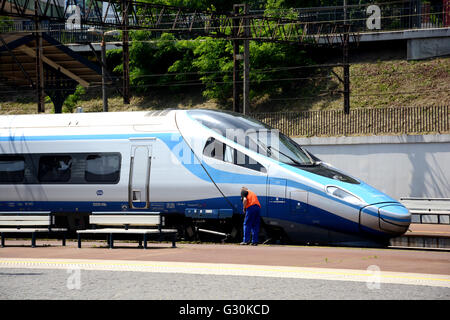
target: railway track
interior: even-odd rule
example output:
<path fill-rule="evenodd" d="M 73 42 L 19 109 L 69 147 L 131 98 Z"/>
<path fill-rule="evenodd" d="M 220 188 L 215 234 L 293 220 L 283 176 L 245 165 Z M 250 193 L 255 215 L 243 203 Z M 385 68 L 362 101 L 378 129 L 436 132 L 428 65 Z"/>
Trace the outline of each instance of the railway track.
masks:
<path fill-rule="evenodd" d="M 446 224 L 411 224 L 409 230 L 403 235 L 399 237 L 391 239 L 391 247 L 397 248 L 416 249 L 437 250 L 450 251 L 450 225 Z"/>

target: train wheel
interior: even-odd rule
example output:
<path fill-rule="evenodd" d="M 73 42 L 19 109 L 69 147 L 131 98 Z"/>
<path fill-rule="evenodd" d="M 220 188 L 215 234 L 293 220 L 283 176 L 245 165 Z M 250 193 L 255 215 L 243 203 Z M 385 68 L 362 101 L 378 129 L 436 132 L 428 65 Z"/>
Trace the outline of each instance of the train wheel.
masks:
<path fill-rule="evenodd" d="M 263 244 L 268 244 L 272 243 L 273 239 L 273 237 L 269 229 L 266 224 L 265 224 L 261 221 L 259 233 L 259 242 Z"/>

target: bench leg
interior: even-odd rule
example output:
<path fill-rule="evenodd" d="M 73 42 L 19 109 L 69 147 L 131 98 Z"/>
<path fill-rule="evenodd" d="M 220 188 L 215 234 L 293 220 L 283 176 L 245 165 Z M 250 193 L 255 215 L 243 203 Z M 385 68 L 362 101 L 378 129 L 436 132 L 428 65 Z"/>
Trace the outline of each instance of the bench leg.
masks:
<path fill-rule="evenodd" d="M 143 240 L 139 239 L 139 243 L 138 247 L 141 248 L 142 248 L 142 241 Z"/>
<path fill-rule="evenodd" d="M 144 249 L 147 249 L 147 234 L 144 234 L 143 237 L 144 245 Z"/>
<path fill-rule="evenodd" d="M 113 245 L 114 239 L 113 240 L 113 235 L 112 232 L 109 236 L 109 248 L 112 249 L 113 249 Z"/>
<path fill-rule="evenodd" d="M 1 246 L 2 248 L 5 247 L 5 235 L 3 232 L 0 234 L 1 238 Z"/>
<path fill-rule="evenodd" d="M 62 239 L 62 246 L 66 246 L 66 236 L 67 235 L 63 234 Z"/>
<path fill-rule="evenodd" d="M 81 235 L 82 234 L 78 233 L 78 248 L 81 248 Z"/>
<path fill-rule="evenodd" d="M 32 240 L 31 244 L 34 249 L 36 246 L 36 234 L 34 231 L 32 234 Z"/>
<path fill-rule="evenodd" d="M 172 248 L 176 248 L 176 242 L 177 234 L 175 234 L 172 241 Z"/>

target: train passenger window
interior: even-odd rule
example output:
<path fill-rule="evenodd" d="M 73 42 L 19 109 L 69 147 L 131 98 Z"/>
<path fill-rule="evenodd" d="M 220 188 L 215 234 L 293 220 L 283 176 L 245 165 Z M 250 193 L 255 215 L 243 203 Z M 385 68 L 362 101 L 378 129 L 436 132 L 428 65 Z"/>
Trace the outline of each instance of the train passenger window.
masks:
<path fill-rule="evenodd" d="M 0 183 L 4 184 L 7 183 L 18 183 L 23 182 L 24 178 L 25 166 L 25 162 L 23 156 L 0 156 Z"/>
<path fill-rule="evenodd" d="M 88 155 L 86 159 L 85 179 L 89 182 L 100 183 L 116 183 L 119 181 L 120 173 L 120 161 L 121 159 L 120 154 L 97 154 L 93 155 Z"/>
<path fill-rule="evenodd" d="M 203 153 L 205 156 L 223 161 L 223 143 L 222 143 L 211 137 L 207 139 L 207 141 L 204 148 Z"/>
<path fill-rule="evenodd" d="M 56 182 L 54 183 L 63 182 L 68 182 L 71 176 L 71 172 L 72 158 L 66 155 L 53 155 L 49 156 L 41 156 L 39 161 L 39 165 L 38 178 L 40 182 Z"/>
<path fill-rule="evenodd" d="M 247 155 L 217 140 L 211 137 L 207 141 L 204 148 L 203 153 L 205 156 L 247 168 L 253 170 L 263 172 L 265 173 L 266 171 L 265 167 Z"/>

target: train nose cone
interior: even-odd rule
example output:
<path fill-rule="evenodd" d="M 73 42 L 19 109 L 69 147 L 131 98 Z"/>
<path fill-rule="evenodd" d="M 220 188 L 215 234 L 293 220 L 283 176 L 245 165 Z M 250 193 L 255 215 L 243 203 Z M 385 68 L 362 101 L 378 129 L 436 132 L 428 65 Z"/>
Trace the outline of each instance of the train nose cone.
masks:
<path fill-rule="evenodd" d="M 392 233 L 400 235 L 406 232 L 411 222 L 411 215 L 409 211 L 403 205 L 399 204 L 389 204 L 384 206 L 379 207 L 379 220 L 380 228 L 385 231 Z"/>

